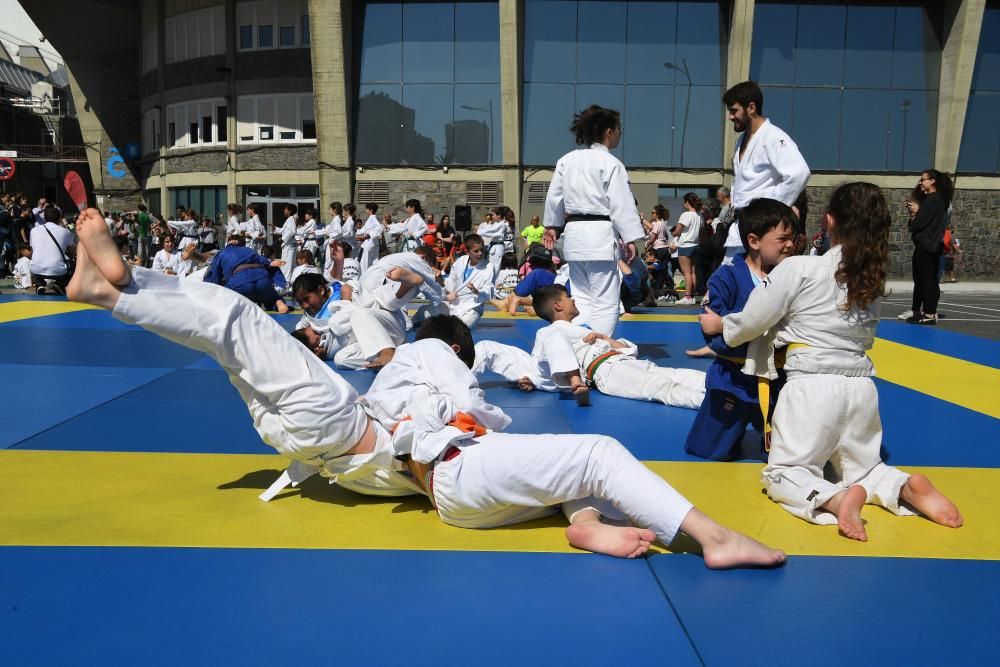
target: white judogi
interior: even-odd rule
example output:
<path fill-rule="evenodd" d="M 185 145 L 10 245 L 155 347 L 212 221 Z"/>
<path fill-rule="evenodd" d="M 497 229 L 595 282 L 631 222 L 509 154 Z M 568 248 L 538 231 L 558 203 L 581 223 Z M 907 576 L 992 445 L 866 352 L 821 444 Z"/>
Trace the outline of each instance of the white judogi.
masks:
<path fill-rule="evenodd" d="M 339 277 L 333 275 L 334 263 L 333 252 L 328 248 L 324 261 L 323 276 L 329 283 L 335 280 L 350 281 L 354 281 L 360 278 L 362 272 L 360 263 L 355 259 L 351 257 L 344 258 L 342 273 Z"/>
<path fill-rule="evenodd" d="M 505 230 L 510 228 L 508 224 L 505 220 L 494 221 L 488 222 L 484 222 L 479 225 L 476 232 L 482 237 L 487 250 L 490 264 L 493 265 L 494 269 L 498 271 L 505 250 L 504 239 Z"/>
<path fill-rule="evenodd" d="M 634 203 L 626 168 L 601 144 L 594 144 L 589 148 L 572 151 L 558 160 L 547 194 L 544 217 L 544 226 L 560 229 L 565 226 L 563 246 L 564 259 L 570 262 L 570 276 L 574 299 L 580 312 L 580 322 L 586 322 L 596 331 L 612 335 L 618 321 L 620 294 L 620 279 L 617 267 L 618 239 L 630 243 L 646 236 Z M 567 215 L 590 215 L 606 217 L 606 220 L 585 220 L 566 223 Z"/>
<path fill-rule="evenodd" d="M 426 317 L 441 314 L 449 314 L 459 317 L 471 329 L 475 328 L 485 309 L 485 303 L 493 297 L 495 275 L 493 265 L 485 259 L 477 265 L 469 267 L 469 255 L 464 255 L 455 261 L 448 276 L 445 281 L 444 290 L 447 294 L 453 292 L 457 294 L 457 300 L 452 302 L 443 301 L 437 306 L 422 306 L 414 318 L 415 323 Z"/>
<path fill-rule="evenodd" d="M 290 286 L 290 279 L 291 273 L 295 266 L 297 253 L 296 236 L 296 216 L 288 216 L 280 230 L 281 244 L 281 260 L 286 263 L 280 268 Z"/>
<path fill-rule="evenodd" d="M 244 231 L 244 226 L 235 214 L 228 219 L 225 230 L 227 240 L 229 236 L 238 234 Z"/>
<path fill-rule="evenodd" d="M 322 274 L 320 269 L 312 265 L 304 264 L 306 265 L 299 265 L 294 267 L 289 278 L 289 286 L 293 285 L 296 279 L 300 276 L 307 273 Z"/>
<path fill-rule="evenodd" d="M 785 132 L 765 119 L 764 123 L 753 135 L 741 160 L 740 151 L 746 136 L 744 131 L 737 140 L 733 160 L 734 180 L 731 191 L 732 205 L 738 209 L 743 208 L 755 198 L 770 198 L 792 205 L 805 186 L 810 176 L 809 168 L 794 142 Z"/>
<path fill-rule="evenodd" d="M 376 215 L 371 215 L 357 232 L 357 235 L 367 235 L 369 238 L 361 242 L 360 246 L 362 255 L 359 259 L 362 272 L 366 271 L 373 263 L 379 259 L 379 242 L 383 232 L 383 228 Z"/>
<path fill-rule="evenodd" d="M 340 231 L 339 240 L 349 245 L 351 249 L 351 256 L 356 258 L 358 248 L 358 244 L 356 238 L 356 222 L 353 217 L 348 217 L 340 223 Z"/>
<path fill-rule="evenodd" d="M 200 224 L 196 221 L 190 220 L 185 220 L 181 221 L 167 221 L 167 225 L 180 233 L 181 237 L 177 243 L 177 250 L 181 252 L 188 246 L 193 244 L 197 244 L 200 238 L 199 233 Z"/>
<path fill-rule="evenodd" d="M 28 257 L 22 256 L 17 261 L 14 267 L 13 274 L 15 281 L 15 287 L 26 289 L 30 289 L 33 285 L 31 271 L 31 261 Z"/>
<path fill-rule="evenodd" d="M 342 368 L 363 369 L 382 349 L 399 347 L 406 339 L 406 322 L 403 310 L 416 293 L 418 288 L 412 289 L 401 297 L 395 296 L 401 284 L 387 278 L 386 274 L 394 268 L 400 267 L 419 273 L 425 279 L 420 289 L 429 295 L 432 304 L 439 304 L 442 298 L 441 287 L 435 282 L 432 271 L 420 257 L 412 253 L 394 253 L 376 262 L 361 277 L 352 297 L 355 307 L 350 312 L 350 326 L 354 337 L 333 357 L 336 365 Z"/>
<path fill-rule="evenodd" d="M 506 525 L 550 514 L 559 503 L 589 506 L 590 496 L 597 496 L 621 509 L 636 525 L 651 528 L 665 544 L 672 540 L 692 505 L 611 438 L 578 434 L 530 436 L 488 433 L 480 438 L 447 425 L 462 410 L 487 428 L 504 428 L 510 420 L 501 410 L 486 403 L 475 379 L 446 344 L 434 339 L 400 347 L 386 371 L 379 374 L 361 405 L 354 389 L 328 366 L 286 334 L 275 321 L 255 305 L 231 291 L 210 283 L 179 280 L 139 268 L 133 270 L 133 281 L 120 297 L 114 317 L 143 327 L 177 343 L 204 352 L 219 362 L 245 401 L 262 440 L 294 463 L 261 498 L 270 498 L 290 482 L 296 483 L 316 472 L 349 489 L 374 495 L 411 495 L 423 492 L 395 456 L 408 454 L 418 461 L 434 464 L 431 484 L 439 517 L 451 525 L 478 528 Z M 370 422 L 366 410 L 383 422 L 371 422 L 377 437 L 373 453 L 348 456 L 341 455 L 361 439 Z M 462 448 L 460 455 L 446 462 L 439 460 L 452 443 Z"/>
<path fill-rule="evenodd" d="M 404 243 L 403 247 L 405 251 L 411 251 L 423 245 L 423 236 L 427 233 L 428 229 L 427 224 L 419 213 L 415 213 L 406 220 L 400 223 L 393 223 L 389 225 L 388 231 L 393 234 L 402 235 L 404 239 Z"/>
<path fill-rule="evenodd" d="M 881 303 L 878 299 L 867 310 L 845 312 L 840 308 L 846 301 L 846 291 L 834 278 L 842 256 L 838 245 L 821 257 L 800 256 L 788 258 L 772 270 L 761 287 L 753 291 L 743 311 L 723 317 L 725 343 L 734 347 L 763 336 L 777 348 L 790 345 L 784 367 L 788 378 L 779 395 L 772 421 L 771 451 L 761 478 L 769 496 L 795 515 L 818 524 L 837 524 L 836 516 L 820 507 L 838 492 L 858 483 L 866 489 L 869 503 L 878 504 L 901 516 L 913 513 L 899 504 L 899 494 L 909 475 L 883 463 L 879 457 L 882 432 L 876 387 L 871 379 L 875 369 L 866 354 L 873 344 Z M 824 465 L 831 463 L 832 477 L 824 479 Z M 757 368 L 758 374 L 768 374 L 766 369 Z"/>
<path fill-rule="evenodd" d="M 163 248 L 154 255 L 152 266 L 152 270 L 158 272 L 163 273 L 169 269 L 175 273 L 179 273 L 181 260 L 181 253 L 175 250 L 174 252 L 168 252 Z"/>
<path fill-rule="evenodd" d="M 259 216 L 254 215 L 244 224 L 244 232 L 249 242 L 250 247 L 256 252 L 260 254 L 265 244 L 266 236 L 266 230 L 263 224 L 260 220 Z"/>
<path fill-rule="evenodd" d="M 305 221 L 300 230 L 303 241 L 302 249 L 310 251 L 315 259 L 319 248 L 317 237 L 316 222 L 312 219 Z"/>

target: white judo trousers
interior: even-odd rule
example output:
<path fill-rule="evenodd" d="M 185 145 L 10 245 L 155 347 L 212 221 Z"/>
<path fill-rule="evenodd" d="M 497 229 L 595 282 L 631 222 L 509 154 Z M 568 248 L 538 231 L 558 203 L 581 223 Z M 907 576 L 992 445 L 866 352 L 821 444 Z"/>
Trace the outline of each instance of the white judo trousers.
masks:
<path fill-rule="evenodd" d="M 206 353 L 221 365 L 247 405 L 255 428 L 264 442 L 294 460 L 321 465 L 332 451 L 352 446 L 362 436 L 367 425 L 367 415 L 356 405 L 357 393 L 347 382 L 292 337 L 261 308 L 232 290 L 202 281 L 183 280 L 138 267 L 132 267 L 133 281 L 122 293 L 112 314 L 119 320 L 140 326 L 180 345 Z"/>
<path fill-rule="evenodd" d="M 704 371 L 690 369 L 661 367 L 647 360 L 620 355 L 610 357 L 597 368 L 594 377 L 594 384 L 599 391 L 607 395 L 630 399 L 658 401 L 671 406 L 694 409 L 698 409 L 704 400 L 706 375 Z"/>
<path fill-rule="evenodd" d="M 574 319 L 574 323 L 590 325 L 591 330 L 613 336 L 619 317 L 621 279 L 616 260 L 603 261 L 593 260 L 569 261 L 569 282 L 571 286 L 573 298 L 579 312 L 578 317 Z"/>
<path fill-rule="evenodd" d="M 899 505 L 899 494 L 909 475 L 880 461 L 882 434 L 876 386 L 870 377 L 855 377 L 827 374 L 789 373 L 788 380 L 779 394 L 772 421 L 771 448 L 766 466 L 761 473 L 762 483 L 769 496 L 792 514 L 817 524 L 837 524 L 837 516 L 821 507 L 837 493 L 856 484 L 866 489 L 869 504 L 879 505 L 900 516 L 914 515 L 914 511 Z M 830 462 L 829 476 L 824 478 L 824 464 Z"/>
<path fill-rule="evenodd" d="M 551 380 L 543 371 L 537 359 L 527 352 L 519 348 L 489 340 L 481 340 L 475 344 L 475 359 L 472 372 L 477 375 L 491 371 L 504 377 L 507 381 L 516 382 L 522 378 L 527 377 L 537 389 L 544 391 L 559 391 L 560 387 Z"/>
<path fill-rule="evenodd" d="M 607 510 L 592 502 L 593 498 L 607 502 L 637 526 L 651 529 L 665 545 L 672 541 L 693 505 L 662 479 L 635 458 L 616 439 L 599 435 L 562 434 L 534 435 L 489 433 L 462 447 L 460 455 L 451 460 L 437 463 L 432 474 L 432 489 L 439 516 L 446 524 L 468 528 L 489 528 L 533 520 L 554 513 L 557 505 L 565 503 L 564 511 L 570 516 L 579 509 L 594 508 L 607 516 Z"/>
<path fill-rule="evenodd" d="M 350 311 L 350 324 L 353 335 L 348 343 L 335 353 L 333 360 L 338 367 L 357 370 L 364 369 L 369 361 L 385 348 L 395 348 L 404 343 L 406 338 L 406 330 L 405 321 L 400 312 L 374 308 L 356 307 Z"/>

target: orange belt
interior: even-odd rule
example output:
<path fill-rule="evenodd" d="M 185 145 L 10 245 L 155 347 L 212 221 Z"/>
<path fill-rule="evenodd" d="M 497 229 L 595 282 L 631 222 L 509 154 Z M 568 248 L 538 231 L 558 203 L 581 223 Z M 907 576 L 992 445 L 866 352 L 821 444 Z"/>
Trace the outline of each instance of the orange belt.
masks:
<path fill-rule="evenodd" d="M 435 462 L 425 463 L 417 462 L 407 455 L 402 459 L 416 482 L 426 493 L 432 504 L 436 508 L 433 493 L 433 480 L 432 471 Z M 487 429 L 480 424 L 475 418 L 467 413 L 459 411 L 447 425 L 454 427 L 463 432 L 472 433 L 477 437 L 481 437 L 487 433 Z M 444 453 L 441 461 L 449 461 L 455 458 L 461 453 L 460 449 L 451 445 Z M 406 417 L 396 424 L 393 429 L 393 434 L 402 422 L 411 420 L 410 416 Z"/>
<path fill-rule="evenodd" d="M 620 354 L 620 353 L 614 350 L 611 350 L 595 358 L 587 367 L 585 375 L 588 381 L 592 383 L 594 376 L 600 365 L 601 365 L 610 358 Z"/>

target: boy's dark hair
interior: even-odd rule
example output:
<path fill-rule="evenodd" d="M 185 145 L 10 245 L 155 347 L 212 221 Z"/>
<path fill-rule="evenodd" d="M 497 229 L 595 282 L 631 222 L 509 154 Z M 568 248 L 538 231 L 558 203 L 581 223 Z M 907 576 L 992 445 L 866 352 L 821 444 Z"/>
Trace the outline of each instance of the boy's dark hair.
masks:
<path fill-rule="evenodd" d="M 745 250 L 749 250 L 748 241 L 748 235 L 753 234 L 758 238 L 780 225 L 784 225 L 793 230 L 797 229 L 798 220 L 791 208 L 782 202 L 773 199 L 761 198 L 752 201 L 739 211 L 739 227 L 740 237 Z"/>
<path fill-rule="evenodd" d="M 474 343 L 470 329 L 461 319 L 453 315 L 438 315 L 425 320 L 416 333 L 415 340 L 438 339 L 449 345 L 456 345 L 460 348 L 457 352 L 458 357 L 471 369 L 475 362 L 475 356 Z"/>
<path fill-rule="evenodd" d="M 353 217 L 356 212 L 356 207 L 353 203 L 349 203 L 343 206 L 343 211 L 347 213 L 349 217 Z"/>
<path fill-rule="evenodd" d="M 147 208 L 144 204 L 140 203 L 141 204 L 138 204 L 137 208 L 140 212 L 144 212 L 148 209 Z"/>
<path fill-rule="evenodd" d="M 512 252 L 508 252 L 503 254 L 500 264 L 500 269 L 518 269 L 517 257 L 516 253 Z"/>
<path fill-rule="evenodd" d="M 376 214 L 379 208 L 379 207 L 377 203 L 372 202 L 365 205 L 365 208 L 371 212 L 371 214 Z"/>
<path fill-rule="evenodd" d="M 298 209 L 296 205 L 292 203 L 284 203 L 284 208 L 289 211 L 290 215 L 295 215 L 298 213 Z"/>
<path fill-rule="evenodd" d="M 405 202 L 405 206 L 414 208 L 415 213 L 419 214 L 423 213 L 420 200 L 416 199 L 409 199 Z"/>
<path fill-rule="evenodd" d="M 43 218 L 46 223 L 58 223 L 62 216 L 61 211 L 57 208 L 53 206 L 47 206 L 43 212 Z"/>
<path fill-rule="evenodd" d="M 569 293 L 563 285 L 552 284 L 538 288 L 532 294 L 532 306 L 539 317 L 550 323 L 554 321 L 554 315 L 553 304 L 564 296 Z"/>
<path fill-rule="evenodd" d="M 304 260 L 306 264 L 313 265 L 314 261 L 313 253 L 307 249 L 303 249 L 297 253 L 296 258 L 298 260 Z"/>
<path fill-rule="evenodd" d="M 473 233 L 467 235 L 464 242 L 467 248 L 470 244 L 476 244 L 485 246 L 484 238 L 477 234 Z"/>
<path fill-rule="evenodd" d="M 334 243 L 342 249 L 345 260 L 351 256 L 353 248 L 350 244 L 345 241 L 334 241 Z"/>
<path fill-rule="evenodd" d="M 432 267 L 436 266 L 437 258 L 432 248 L 426 245 L 415 248 L 413 252 L 419 256 Z"/>
<path fill-rule="evenodd" d="M 307 292 L 317 292 L 328 283 L 321 274 L 309 272 L 299 275 L 294 282 L 292 286 L 292 293 L 293 295 L 301 290 Z"/>
<path fill-rule="evenodd" d="M 727 108 L 735 103 L 746 109 L 752 101 L 755 105 L 757 115 L 763 115 L 764 101 L 762 91 L 756 82 L 752 81 L 745 81 L 735 85 L 726 91 L 722 99 L 724 104 Z"/>
<path fill-rule="evenodd" d="M 309 347 L 309 341 L 306 335 L 304 328 L 293 330 L 290 335 L 301 343 L 307 347 Z"/>

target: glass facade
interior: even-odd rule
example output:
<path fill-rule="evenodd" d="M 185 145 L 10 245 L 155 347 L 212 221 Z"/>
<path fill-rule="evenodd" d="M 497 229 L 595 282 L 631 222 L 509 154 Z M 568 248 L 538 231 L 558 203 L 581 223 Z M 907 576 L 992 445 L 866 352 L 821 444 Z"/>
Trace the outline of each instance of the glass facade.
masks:
<path fill-rule="evenodd" d="M 172 218 L 177 207 L 183 207 L 187 209 L 193 209 L 198 215 L 210 217 L 214 220 L 225 219 L 227 187 L 193 187 L 191 188 L 169 188 L 170 202 L 170 207 L 164 214 Z"/>
<path fill-rule="evenodd" d="M 1000 173 L 1000 104 L 1000 41 L 996 37 L 1000 28 L 1000 2 L 989 2 L 985 9 L 971 91 L 958 162 L 958 171 L 969 173 Z"/>
<path fill-rule="evenodd" d="M 499 11 L 497 2 L 405 2 L 367 2 L 358 9 L 359 53 L 359 81 L 355 146 L 356 161 L 362 164 L 406 165 L 496 164 L 502 161 L 499 59 Z"/>
<path fill-rule="evenodd" d="M 569 129 L 574 114 L 594 103 L 621 111 L 624 137 L 614 153 L 629 166 L 721 168 L 724 111 L 720 100 L 724 90 L 726 2 L 634 2 L 587 0 L 525 0 L 522 162 L 528 165 L 552 165 L 575 145 Z"/>
<path fill-rule="evenodd" d="M 751 60 L 751 79 L 759 82 L 764 92 L 764 114 L 793 137 L 812 170 L 915 172 L 933 165 L 942 40 L 941 4 L 936 2 L 830 3 L 756 2 Z"/>

